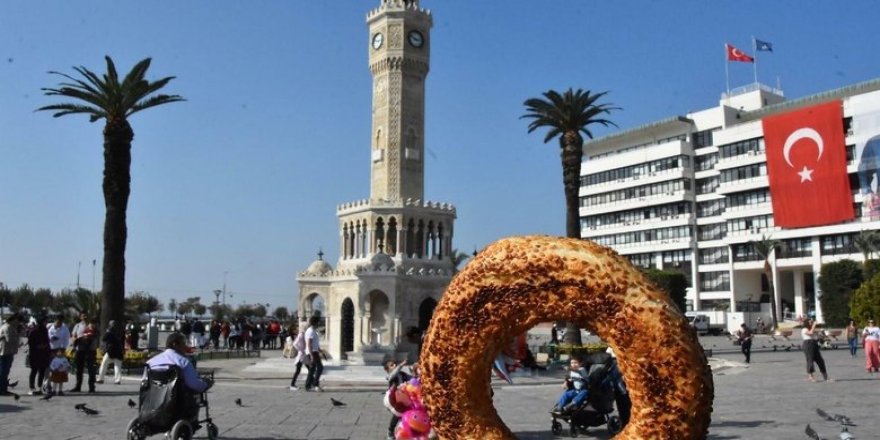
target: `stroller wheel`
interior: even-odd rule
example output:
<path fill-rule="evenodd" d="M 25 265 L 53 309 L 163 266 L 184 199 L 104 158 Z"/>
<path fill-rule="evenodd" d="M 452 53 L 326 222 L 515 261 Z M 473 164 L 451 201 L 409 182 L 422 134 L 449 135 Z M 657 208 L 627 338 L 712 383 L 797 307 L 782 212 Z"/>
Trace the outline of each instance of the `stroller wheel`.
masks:
<path fill-rule="evenodd" d="M 126 440 L 145 440 L 146 436 L 143 432 L 143 427 L 139 421 L 138 417 L 136 417 L 129 422 L 126 431 Z"/>
<path fill-rule="evenodd" d="M 218 427 L 214 424 L 213 423 L 209 423 L 208 422 L 206 432 L 207 430 L 207 436 L 209 440 L 215 440 L 217 439 L 219 435 L 219 431 Z"/>
<path fill-rule="evenodd" d="M 622 422 L 620 418 L 616 415 L 609 417 L 607 423 L 607 427 L 609 434 L 614 435 L 618 433 L 622 428 Z"/>
<path fill-rule="evenodd" d="M 570 435 L 573 439 L 574 438 L 578 436 L 578 427 L 576 423 L 575 423 L 573 419 L 570 424 Z"/>
<path fill-rule="evenodd" d="M 562 425 L 559 421 L 554 420 L 551 425 L 551 431 L 553 435 L 560 435 L 562 432 Z"/>
<path fill-rule="evenodd" d="M 193 435 L 193 429 L 189 422 L 185 420 L 180 420 L 174 424 L 170 432 L 169 436 L 170 440 L 191 440 Z"/>

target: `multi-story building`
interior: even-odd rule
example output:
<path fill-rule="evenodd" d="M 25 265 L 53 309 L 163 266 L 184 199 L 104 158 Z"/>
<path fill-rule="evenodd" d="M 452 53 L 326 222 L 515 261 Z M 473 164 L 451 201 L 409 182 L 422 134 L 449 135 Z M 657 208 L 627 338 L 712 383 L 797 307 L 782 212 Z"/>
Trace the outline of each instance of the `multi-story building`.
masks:
<path fill-rule="evenodd" d="M 813 314 L 822 321 L 818 278 L 822 264 L 844 258 L 864 260 L 853 239 L 862 231 L 880 229 L 876 194 L 879 179 L 874 162 L 880 158 L 880 113 L 880 78 L 798 99 L 787 100 L 781 91 L 757 83 L 722 94 L 718 107 L 666 119 L 586 142 L 581 176 L 580 209 L 582 237 L 613 248 L 640 267 L 681 270 L 691 283 L 687 296 L 688 309 L 742 311 L 755 317 L 768 310 L 772 301 L 762 259 L 752 243 L 769 237 L 785 244 L 770 259 L 772 279 L 780 300 L 776 310 L 790 318 Z M 835 149 L 845 149 L 846 164 L 839 167 L 840 178 L 849 181 L 849 190 L 842 195 L 852 200 L 853 214 L 843 213 L 847 220 L 802 227 L 782 227 L 777 202 L 770 194 L 776 190 L 775 177 L 785 172 L 768 165 L 768 157 L 786 161 L 803 185 L 811 185 L 811 169 L 792 163 L 795 149 L 814 168 Z M 769 119 L 795 116 L 827 103 L 841 108 L 840 141 L 832 144 L 810 134 L 809 128 L 794 131 L 783 146 L 768 148 L 764 131 Z M 802 201 L 785 197 L 821 213 L 824 205 L 809 200 L 805 191 Z"/>

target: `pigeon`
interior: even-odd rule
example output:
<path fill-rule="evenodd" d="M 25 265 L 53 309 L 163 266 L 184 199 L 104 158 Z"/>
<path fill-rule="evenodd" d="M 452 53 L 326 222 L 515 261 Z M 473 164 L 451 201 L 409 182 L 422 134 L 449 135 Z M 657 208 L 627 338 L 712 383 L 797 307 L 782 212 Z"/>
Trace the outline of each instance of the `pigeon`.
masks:
<path fill-rule="evenodd" d="M 332 404 L 337 407 L 346 406 L 346 404 L 345 403 L 335 399 L 331 397 L 330 399 Z"/>
<path fill-rule="evenodd" d="M 791 350 L 791 346 L 786 346 L 784 350 L 787 352 L 790 352 Z"/>
<path fill-rule="evenodd" d="M 856 439 L 850 432 L 849 434 L 848 427 L 844 425 L 840 434 L 839 433 L 839 438 L 842 440 L 854 440 Z"/>
<path fill-rule="evenodd" d="M 776 352 L 778 348 L 777 347 L 776 345 L 773 345 L 773 352 Z"/>
<path fill-rule="evenodd" d="M 8 382 L 7 386 L 9 387 L 7 388 L 13 388 L 17 386 L 19 382 L 17 379 L 16 381 L 12 382 Z"/>
<path fill-rule="evenodd" d="M 827 421 L 836 421 L 836 419 L 832 416 L 827 413 L 823 410 L 819 408 L 816 408 L 816 413 L 821 417 Z"/>
<path fill-rule="evenodd" d="M 129 399 L 128 401 L 128 405 L 130 408 L 134 408 L 138 405 L 131 399 Z"/>
<path fill-rule="evenodd" d="M 95 415 L 99 414 L 99 411 L 89 408 L 84 403 L 80 403 L 80 404 L 75 405 L 75 409 L 80 411 L 88 415 Z"/>
<path fill-rule="evenodd" d="M 53 394 L 46 394 L 39 400 L 48 400 L 52 398 L 53 396 Z"/>
<path fill-rule="evenodd" d="M 236 398 L 234 401 L 234 403 L 238 406 L 243 406 L 242 401 L 240 398 Z"/>
<path fill-rule="evenodd" d="M 11 393 L 13 397 L 16 402 L 20 400 L 20 395 L 16 393 L 10 392 L 10 395 Z"/>
<path fill-rule="evenodd" d="M 824 440 L 817 434 L 815 430 L 814 431 L 808 423 L 806 426 L 805 433 L 810 439 L 817 440 Z"/>

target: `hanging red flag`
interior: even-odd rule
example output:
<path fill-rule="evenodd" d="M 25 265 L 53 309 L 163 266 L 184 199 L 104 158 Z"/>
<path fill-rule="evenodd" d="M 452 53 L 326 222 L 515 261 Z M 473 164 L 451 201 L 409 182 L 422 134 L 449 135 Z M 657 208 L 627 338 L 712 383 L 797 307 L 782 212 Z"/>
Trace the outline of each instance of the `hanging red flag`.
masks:
<path fill-rule="evenodd" d="M 767 168 L 775 226 L 794 228 L 832 224 L 852 219 L 854 215 L 853 202 L 847 171 L 845 141 L 843 130 L 842 104 L 840 100 L 830 102 L 762 119 L 766 150 Z"/>
<path fill-rule="evenodd" d="M 754 62 L 753 58 L 742 51 L 729 44 L 725 44 L 727 55 L 727 61 Z"/>

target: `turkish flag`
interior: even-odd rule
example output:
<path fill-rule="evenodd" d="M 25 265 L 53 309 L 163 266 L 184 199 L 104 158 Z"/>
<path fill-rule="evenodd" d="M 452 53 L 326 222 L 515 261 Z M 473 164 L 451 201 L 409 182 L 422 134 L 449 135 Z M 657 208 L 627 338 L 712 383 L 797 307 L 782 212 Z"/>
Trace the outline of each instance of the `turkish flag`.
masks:
<path fill-rule="evenodd" d="M 753 58 L 742 51 L 729 44 L 725 44 L 727 55 L 727 61 L 754 62 Z"/>
<path fill-rule="evenodd" d="M 830 102 L 779 115 L 768 117 L 762 120 L 766 148 L 767 168 L 775 226 L 794 228 L 824 225 L 842 222 L 854 218 L 853 202 L 847 170 L 842 108 L 840 99 Z"/>

